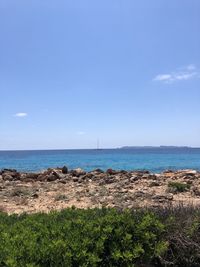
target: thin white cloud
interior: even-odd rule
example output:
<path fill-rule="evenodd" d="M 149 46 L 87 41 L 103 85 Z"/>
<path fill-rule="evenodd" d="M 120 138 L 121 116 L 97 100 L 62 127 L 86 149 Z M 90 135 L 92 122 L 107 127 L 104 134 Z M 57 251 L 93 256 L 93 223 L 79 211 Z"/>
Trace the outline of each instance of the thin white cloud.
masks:
<path fill-rule="evenodd" d="M 22 117 L 20 118 L 24 117 L 27 117 L 28 115 L 28 114 L 24 112 L 22 112 L 14 114 L 15 117 Z"/>
<path fill-rule="evenodd" d="M 192 78 L 196 76 L 198 74 L 195 72 L 191 72 L 193 73 L 184 73 L 176 74 L 175 79 L 178 80 L 187 80 Z"/>
<path fill-rule="evenodd" d="M 172 75 L 170 74 L 161 74 L 157 75 L 154 79 L 156 81 L 168 81 L 172 79 Z"/>
<path fill-rule="evenodd" d="M 158 81 L 166 83 L 172 83 L 178 81 L 189 80 L 195 78 L 200 78 L 200 70 L 198 70 L 194 64 L 191 64 L 174 72 L 162 74 L 158 74 L 153 80 L 154 81 Z"/>
<path fill-rule="evenodd" d="M 186 68 L 188 69 L 186 70 L 192 71 L 196 69 L 196 66 L 193 64 L 188 65 Z"/>

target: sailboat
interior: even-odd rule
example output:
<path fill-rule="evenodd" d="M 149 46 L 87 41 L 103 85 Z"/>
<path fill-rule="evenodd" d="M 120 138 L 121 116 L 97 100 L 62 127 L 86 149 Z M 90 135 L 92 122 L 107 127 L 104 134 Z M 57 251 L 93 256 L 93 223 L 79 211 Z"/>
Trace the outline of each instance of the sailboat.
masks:
<path fill-rule="evenodd" d="M 102 150 L 100 147 L 100 143 L 98 138 L 97 141 L 97 149 L 95 150 Z"/>

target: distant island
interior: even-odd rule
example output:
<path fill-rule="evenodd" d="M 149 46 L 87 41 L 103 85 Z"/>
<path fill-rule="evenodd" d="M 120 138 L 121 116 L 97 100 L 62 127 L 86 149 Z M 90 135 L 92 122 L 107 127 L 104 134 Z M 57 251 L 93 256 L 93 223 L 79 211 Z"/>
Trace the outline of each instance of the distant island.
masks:
<path fill-rule="evenodd" d="M 195 147 L 183 146 L 124 146 L 119 148 L 120 149 L 143 149 L 141 148 L 148 149 L 156 148 L 161 149 L 190 149 Z"/>

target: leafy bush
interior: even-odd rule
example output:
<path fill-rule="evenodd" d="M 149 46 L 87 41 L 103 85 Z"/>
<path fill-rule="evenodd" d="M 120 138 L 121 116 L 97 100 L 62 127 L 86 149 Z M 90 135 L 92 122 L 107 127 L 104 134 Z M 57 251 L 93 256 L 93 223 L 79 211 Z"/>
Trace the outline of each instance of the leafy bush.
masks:
<path fill-rule="evenodd" d="M 185 192 L 189 190 L 191 185 L 189 184 L 182 183 L 178 182 L 169 182 L 168 187 L 170 192 L 178 193 Z"/>
<path fill-rule="evenodd" d="M 39 213 L 30 215 L 25 214 L 19 215 L 8 215 L 4 213 L 0 213 L 0 267 L 58 267 L 100 266 L 105 267 L 120 266 L 128 266 L 143 267 L 155 266 L 166 267 L 170 266 L 185 267 L 200 267 L 200 209 L 193 207 L 181 207 L 152 210 L 137 210 L 133 211 L 129 210 L 120 211 L 115 209 L 92 209 L 84 210 L 72 208 L 57 212 L 55 211 L 48 214 Z"/>
<path fill-rule="evenodd" d="M 133 213 L 127 210 L 122 212 L 111 209 L 78 210 L 74 209 L 68 209 L 60 212 L 53 212 L 46 214 L 20 215 L 22 216 L 12 215 L 0 214 L 0 266 L 18 267 L 61 266 L 127 266 L 134 266 L 142 262 L 150 262 L 155 257 L 162 254 L 166 247 L 166 242 L 161 241 L 161 235 L 164 231 L 164 227 L 153 213 L 146 212 L 140 213 L 141 212 Z"/>

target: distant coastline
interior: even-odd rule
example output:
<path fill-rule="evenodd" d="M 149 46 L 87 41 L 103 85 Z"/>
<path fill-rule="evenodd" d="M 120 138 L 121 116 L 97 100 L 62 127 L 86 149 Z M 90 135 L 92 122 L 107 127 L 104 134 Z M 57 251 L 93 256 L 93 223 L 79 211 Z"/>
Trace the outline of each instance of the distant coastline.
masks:
<path fill-rule="evenodd" d="M 159 149 L 189 149 L 200 148 L 198 147 L 182 146 L 166 146 L 162 145 L 160 146 L 125 146 L 118 148 L 121 149 L 144 149 L 142 148 L 147 149 L 156 149 L 154 148 Z"/>

